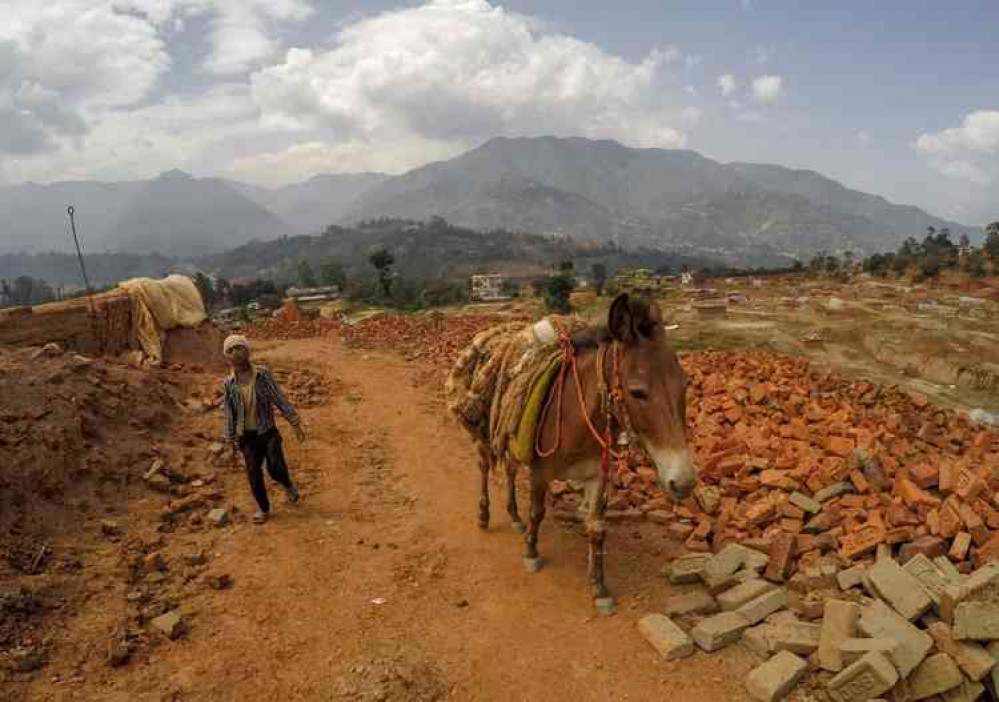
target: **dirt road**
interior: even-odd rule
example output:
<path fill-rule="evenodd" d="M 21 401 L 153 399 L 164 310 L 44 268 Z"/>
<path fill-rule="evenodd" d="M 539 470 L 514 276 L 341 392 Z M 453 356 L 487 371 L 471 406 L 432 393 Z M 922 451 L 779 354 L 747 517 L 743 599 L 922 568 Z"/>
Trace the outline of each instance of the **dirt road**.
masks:
<path fill-rule="evenodd" d="M 748 699 L 741 682 L 754 663 L 739 647 L 678 662 L 664 663 L 637 633 L 636 620 L 682 589 L 671 589 L 660 572 L 678 548 L 652 525 L 619 525 L 610 535 L 609 583 L 620 604 L 616 617 L 597 617 L 585 585 L 585 538 L 572 527 L 547 519 L 540 542 L 546 568 L 534 576 L 523 572 L 521 538 L 510 531 L 502 504 L 500 479 L 494 484 L 493 525 L 487 534 L 477 529 L 477 473 L 470 441 L 446 416 L 430 371 L 393 356 L 348 350 L 327 339 L 263 345 L 259 354 L 276 368 L 306 367 L 333 380 L 340 392 L 328 405 L 303 412 L 311 440 L 301 448 L 288 437 L 289 462 L 305 497 L 299 506 L 289 506 L 277 492 L 273 519 L 262 528 L 250 525 L 251 501 L 241 474 L 225 473 L 226 491 L 241 508 L 234 527 L 172 536 L 171 549 L 207 550 L 212 573 L 229 573 L 235 585 L 223 593 L 203 588 L 179 605 L 192 624 L 186 638 L 156 646 L 145 658 L 121 669 L 93 668 L 75 685 L 43 678 L 28 691 L 31 699 L 74 700 L 521 700 L 652 700 L 666 697 L 686 701 Z M 101 598 L 94 599 L 93 608 L 68 624 L 67 640 L 99 627 Z M 218 432 L 219 417 L 200 415 L 184 431 Z"/>

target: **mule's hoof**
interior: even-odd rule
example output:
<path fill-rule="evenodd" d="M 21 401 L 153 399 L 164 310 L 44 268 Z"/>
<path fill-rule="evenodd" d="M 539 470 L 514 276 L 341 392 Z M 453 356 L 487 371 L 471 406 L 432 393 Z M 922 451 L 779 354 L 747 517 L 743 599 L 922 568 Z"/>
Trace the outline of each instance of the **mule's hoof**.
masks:
<path fill-rule="evenodd" d="M 531 574 L 539 572 L 542 568 L 543 562 L 540 557 L 532 558 L 525 557 L 524 562 L 525 570 Z"/>
<path fill-rule="evenodd" d="M 526 533 L 526 527 L 524 523 L 519 521 L 514 521 L 511 525 L 512 531 L 518 534 L 522 534 Z"/>
<path fill-rule="evenodd" d="M 483 531 L 487 531 L 489 528 L 489 521 L 480 519 L 478 522 L 478 528 Z"/>
<path fill-rule="evenodd" d="M 601 598 L 595 598 L 594 603 L 598 612 L 603 616 L 612 616 L 617 612 L 616 601 L 611 597 L 603 597 Z"/>

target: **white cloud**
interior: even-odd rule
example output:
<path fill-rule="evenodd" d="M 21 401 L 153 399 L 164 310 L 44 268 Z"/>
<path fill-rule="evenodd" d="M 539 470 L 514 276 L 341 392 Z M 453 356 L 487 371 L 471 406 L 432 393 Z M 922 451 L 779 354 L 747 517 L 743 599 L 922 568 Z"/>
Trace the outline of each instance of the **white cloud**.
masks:
<path fill-rule="evenodd" d="M 773 47 L 765 46 L 758 46 L 754 48 L 753 54 L 757 63 L 764 64 L 768 63 L 773 57 L 776 51 Z"/>
<path fill-rule="evenodd" d="M 703 111 L 699 108 L 695 107 L 687 107 L 682 110 L 681 115 L 681 120 L 685 126 L 691 126 L 697 124 L 701 119 L 703 115 Z"/>
<path fill-rule="evenodd" d="M 916 141 L 915 146 L 934 168 L 945 175 L 979 185 L 987 185 L 995 181 L 999 173 L 999 110 L 979 110 L 966 115 L 959 126 L 921 134 Z"/>
<path fill-rule="evenodd" d="M 279 47 L 268 31 L 268 24 L 270 20 L 287 21 L 300 21 L 306 19 L 312 12 L 311 6 L 301 0 L 214 0 L 213 38 L 214 50 L 206 65 L 206 69 L 216 74 L 228 74 L 242 72 L 275 55 Z"/>
<path fill-rule="evenodd" d="M 634 64 L 590 44 L 565 35 L 542 33 L 531 19 L 478 0 L 435 0 L 416 7 L 387 12 L 349 24 L 338 33 L 335 46 L 328 51 L 290 50 L 283 63 L 258 71 L 252 77 L 253 93 L 267 124 L 287 129 L 330 129 L 346 141 L 360 139 L 376 144 L 399 144 L 415 138 L 469 146 L 496 134 L 572 134 L 623 139 L 641 146 L 681 146 L 685 137 L 679 129 L 682 96 L 671 92 L 666 66 L 680 56 L 674 47 L 653 51 Z"/>
<path fill-rule="evenodd" d="M 765 105 L 773 105 L 784 96 L 783 77 L 776 75 L 762 75 L 753 80 L 752 85 L 752 90 L 753 98 L 758 104 Z"/>
<path fill-rule="evenodd" d="M 857 139 L 861 146 L 865 147 L 869 146 L 872 142 L 872 137 L 871 133 L 867 130 L 861 130 L 858 131 L 856 135 Z"/>
<path fill-rule="evenodd" d="M 728 96 L 736 90 L 737 84 L 735 77 L 731 74 L 725 74 L 717 77 L 717 84 L 719 87 L 723 96 Z"/>

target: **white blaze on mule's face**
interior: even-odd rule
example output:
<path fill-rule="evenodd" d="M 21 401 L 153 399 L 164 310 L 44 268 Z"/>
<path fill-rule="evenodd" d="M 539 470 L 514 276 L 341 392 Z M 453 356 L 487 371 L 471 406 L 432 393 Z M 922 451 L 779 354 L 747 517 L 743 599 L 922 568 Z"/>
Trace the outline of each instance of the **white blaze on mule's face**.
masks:
<path fill-rule="evenodd" d="M 696 470 L 691 452 L 687 449 L 657 449 L 649 447 L 648 452 L 655 464 L 658 474 L 660 485 L 674 500 L 681 500 L 687 497 L 694 489 L 696 482 Z"/>

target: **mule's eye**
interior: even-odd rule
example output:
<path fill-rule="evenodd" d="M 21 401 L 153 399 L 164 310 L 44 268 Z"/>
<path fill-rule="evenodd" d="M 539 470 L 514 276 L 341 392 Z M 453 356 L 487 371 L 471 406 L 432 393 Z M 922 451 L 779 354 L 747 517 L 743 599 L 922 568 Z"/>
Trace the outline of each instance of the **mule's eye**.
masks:
<path fill-rule="evenodd" d="M 640 400 L 647 400 L 649 397 L 647 390 L 643 388 L 631 388 L 629 391 L 633 398 Z"/>

